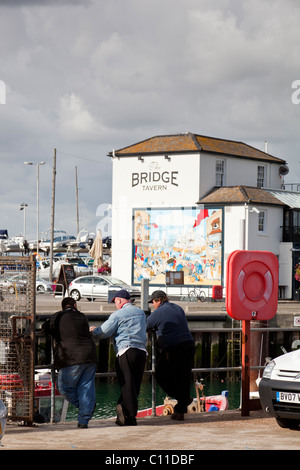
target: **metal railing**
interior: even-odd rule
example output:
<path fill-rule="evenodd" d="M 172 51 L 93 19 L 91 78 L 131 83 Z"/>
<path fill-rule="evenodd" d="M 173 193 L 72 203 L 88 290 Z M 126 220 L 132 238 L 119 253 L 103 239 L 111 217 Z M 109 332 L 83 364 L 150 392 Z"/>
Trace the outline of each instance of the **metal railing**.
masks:
<path fill-rule="evenodd" d="M 155 374 L 156 352 L 156 342 L 155 333 L 153 332 L 149 333 L 151 336 L 151 369 L 144 372 L 145 375 L 151 375 L 151 379 L 152 383 L 151 388 L 152 416 L 156 416 L 156 383 Z M 242 372 L 242 366 L 217 367 L 192 368 L 192 374 L 211 372 Z M 50 422 L 54 424 L 55 404 L 55 385 L 56 375 L 53 362 L 48 366 L 39 366 L 39 368 L 51 368 L 52 379 L 51 396 L 51 415 Z M 253 327 L 250 331 L 263 333 L 274 332 L 296 332 L 300 333 L 300 328 L 294 327 L 279 328 L 277 327 L 267 327 L 257 328 Z M 212 328 L 201 328 L 191 329 L 191 333 L 215 332 L 230 333 L 242 332 L 242 328 Z M 105 372 L 101 373 L 96 373 L 96 377 L 101 378 L 116 377 L 116 372 Z M 251 366 L 249 370 L 263 370 L 266 365 L 259 365 L 257 366 Z M 52 360 L 53 358 L 53 351 L 52 353 Z"/>

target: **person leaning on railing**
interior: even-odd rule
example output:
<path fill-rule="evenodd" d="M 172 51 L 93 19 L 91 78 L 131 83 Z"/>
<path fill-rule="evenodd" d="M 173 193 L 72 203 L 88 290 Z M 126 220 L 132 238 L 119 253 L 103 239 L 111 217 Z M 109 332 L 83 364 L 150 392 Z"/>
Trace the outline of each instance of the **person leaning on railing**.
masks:
<path fill-rule="evenodd" d="M 147 330 L 155 330 L 158 344 L 158 360 L 156 366 L 156 379 L 163 390 L 170 396 L 176 399 L 177 403 L 174 408 L 174 412 L 171 416 L 172 419 L 183 421 L 188 406 L 192 400 L 190 395 L 191 373 L 193 365 L 195 352 L 195 343 L 189 328 L 184 310 L 177 304 L 169 302 L 167 295 L 164 291 L 158 290 L 153 292 L 148 302 L 153 304 L 154 310 L 147 319 Z"/>
<path fill-rule="evenodd" d="M 111 302 L 115 303 L 116 309 L 102 325 L 98 327 L 89 327 L 93 335 L 101 339 L 107 338 L 113 335 L 114 341 L 114 347 L 116 354 L 116 372 L 120 387 L 121 393 L 116 407 L 117 417 L 116 424 L 121 426 L 136 425 L 136 417 L 138 409 L 138 398 L 146 361 L 146 346 L 147 342 L 146 327 L 146 317 L 144 311 L 133 305 L 130 300 L 130 295 L 128 291 L 121 289 L 115 295 Z"/>
<path fill-rule="evenodd" d="M 78 428 L 87 428 L 94 411 L 96 403 L 95 394 L 95 378 L 97 358 L 96 347 L 95 343 L 89 330 L 89 324 L 85 315 L 77 310 L 75 299 L 67 297 L 62 300 L 62 310 L 56 313 L 42 325 L 42 329 L 45 335 L 51 335 L 53 339 L 54 364 L 58 372 L 58 388 L 61 394 L 72 404 L 78 408 Z"/>

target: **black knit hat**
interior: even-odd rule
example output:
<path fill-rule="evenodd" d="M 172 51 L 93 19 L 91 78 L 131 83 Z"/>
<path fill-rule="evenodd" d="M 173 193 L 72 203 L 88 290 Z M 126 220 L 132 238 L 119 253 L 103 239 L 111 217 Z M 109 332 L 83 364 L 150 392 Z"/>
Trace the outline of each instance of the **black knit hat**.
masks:
<path fill-rule="evenodd" d="M 152 303 L 154 299 L 161 299 L 166 300 L 167 298 L 167 296 L 165 292 L 161 290 L 155 290 L 151 295 L 148 301 L 148 303 Z"/>

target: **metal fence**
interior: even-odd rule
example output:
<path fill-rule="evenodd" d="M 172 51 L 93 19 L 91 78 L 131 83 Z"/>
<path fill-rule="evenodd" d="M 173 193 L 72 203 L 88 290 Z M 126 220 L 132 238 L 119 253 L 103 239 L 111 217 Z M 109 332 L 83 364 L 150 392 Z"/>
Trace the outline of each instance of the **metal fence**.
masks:
<path fill-rule="evenodd" d="M 0 397 L 6 406 L 9 420 L 22 421 L 32 424 L 34 413 L 34 363 L 35 341 L 35 308 L 36 264 L 34 256 L 13 258 L 7 257 L 0 257 Z"/>
<path fill-rule="evenodd" d="M 156 416 L 156 406 L 158 405 L 156 397 L 156 384 L 157 386 L 155 375 L 156 353 L 156 345 L 155 332 L 148 333 L 151 346 L 151 369 L 145 370 L 144 374 L 151 377 L 152 386 L 151 399 L 152 416 Z M 208 367 L 192 368 L 192 374 L 200 374 L 213 372 L 224 373 L 231 372 L 242 373 L 242 365 L 241 364 L 237 366 L 221 367 Z M 251 328 L 251 333 L 258 333 L 261 335 L 267 335 L 270 333 L 277 333 L 288 332 L 296 334 L 300 339 L 300 328 L 294 327 L 287 327 L 283 328 L 273 327 L 256 328 L 255 327 Z M 241 328 L 210 328 L 196 328 L 191 330 L 194 332 L 215 332 L 213 333 L 220 332 L 229 334 L 242 332 Z M 51 416 L 50 421 L 51 423 L 55 422 L 54 416 L 55 412 L 55 387 L 52 385 L 51 396 Z M 101 373 L 96 373 L 96 377 L 101 378 L 116 377 L 116 372 L 105 372 Z M 263 362 L 260 364 L 255 364 L 250 366 L 250 370 L 259 372 L 263 370 L 265 366 L 263 357 Z M 55 383 L 55 378 L 56 374 L 53 362 L 52 364 L 45 366 L 38 366 L 42 368 L 51 368 L 52 378 L 52 384 Z M 281 351 L 285 352 L 283 347 Z"/>

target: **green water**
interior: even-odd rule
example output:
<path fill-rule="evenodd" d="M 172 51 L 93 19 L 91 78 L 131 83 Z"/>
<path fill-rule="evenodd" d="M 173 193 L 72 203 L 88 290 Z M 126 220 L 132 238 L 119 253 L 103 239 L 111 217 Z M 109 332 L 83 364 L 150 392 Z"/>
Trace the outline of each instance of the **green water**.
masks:
<path fill-rule="evenodd" d="M 116 416 L 115 408 L 120 392 L 118 384 L 116 380 L 112 381 L 107 379 L 101 379 L 96 381 L 96 407 L 93 419 L 104 419 Z M 204 394 L 207 396 L 220 394 L 224 390 L 228 390 L 228 397 L 229 409 L 237 409 L 240 404 L 240 382 L 215 382 L 204 382 Z M 151 380 L 145 379 L 142 384 L 139 399 L 139 410 L 152 407 L 152 401 Z M 165 394 L 158 385 L 156 388 L 156 404 L 158 405 L 162 404 L 165 397 Z M 69 405 L 67 416 L 67 420 L 76 420 L 77 416 L 77 409 L 71 405 Z M 194 384 L 191 384 L 191 396 L 196 398 L 196 393 Z"/>

